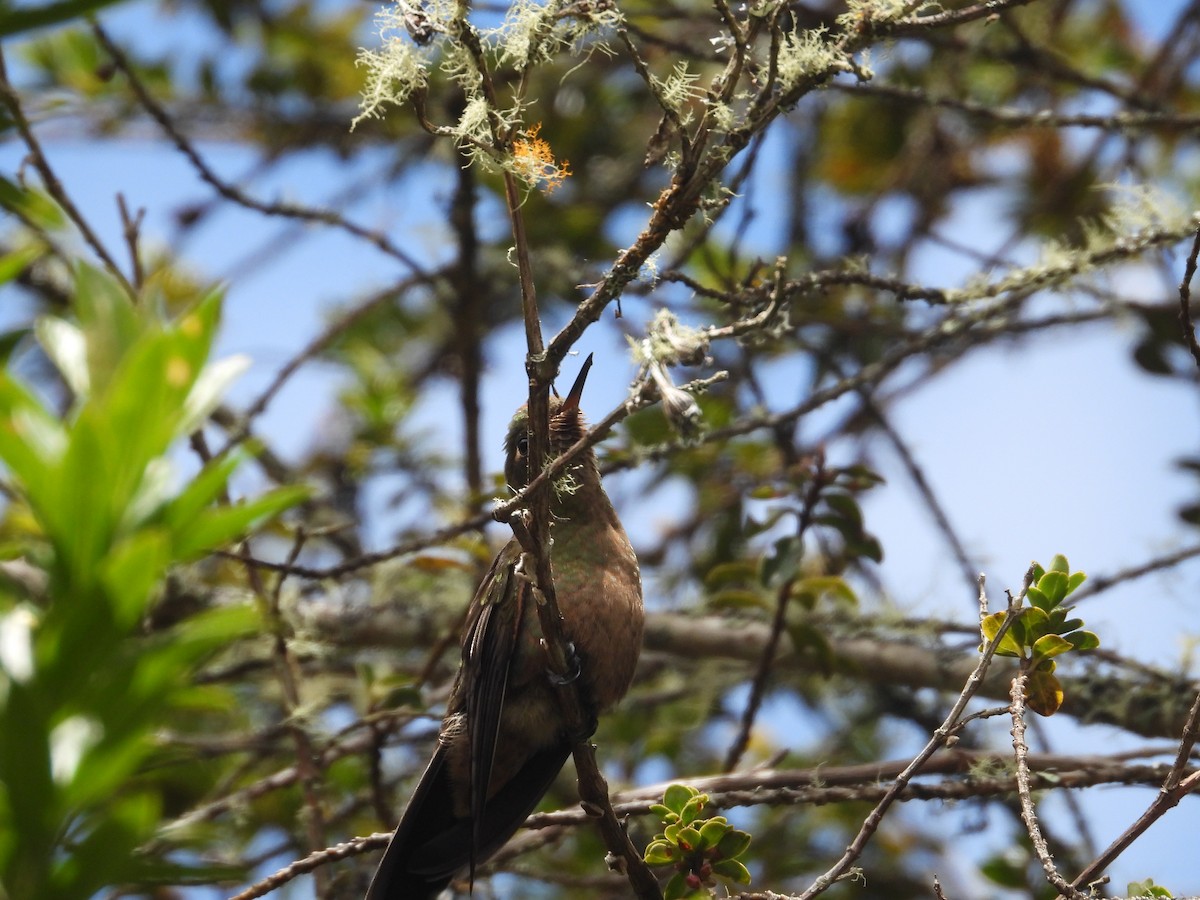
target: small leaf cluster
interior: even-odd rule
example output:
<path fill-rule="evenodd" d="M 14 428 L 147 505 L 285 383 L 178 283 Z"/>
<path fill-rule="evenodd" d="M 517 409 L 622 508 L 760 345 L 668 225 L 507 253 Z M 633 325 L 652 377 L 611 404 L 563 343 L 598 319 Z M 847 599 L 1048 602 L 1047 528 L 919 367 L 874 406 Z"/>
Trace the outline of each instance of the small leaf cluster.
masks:
<path fill-rule="evenodd" d="M 1033 568 L 1033 580 L 1025 594 L 1030 606 L 1021 609 L 995 649 L 998 655 L 1021 659 L 1021 667 L 1028 675 L 1027 701 L 1030 708 L 1047 717 L 1060 709 L 1063 698 L 1062 686 L 1054 674 L 1056 665 L 1055 658 L 1067 652 L 1092 650 L 1100 646 L 1098 635 L 1082 629 L 1083 619 L 1068 617 L 1074 607 L 1063 606 L 1063 601 L 1086 580 L 1085 572 L 1071 572 L 1067 558 L 1061 554 L 1054 557 L 1048 571 L 1036 563 Z M 1009 615 L 1006 610 L 986 616 L 980 624 L 984 641 L 993 641 Z"/>
<path fill-rule="evenodd" d="M 811 524 L 830 529 L 840 537 L 843 564 L 863 560 L 881 563 L 883 556 L 882 547 L 878 539 L 868 532 L 857 496 L 883 482 L 879 475 L 864 465 L 833 468 L 818 464 L 817 471 L 809 477 L 817 480 L 817 501 L 811 511 Z M 763 567 L 763 583 L 773 586 L 794 575 L 799 561 L 799 538 L 789 537 L 776 542 Z M 790 487 L 793 492 L 807 487 L 804 480 Z M 792 511 L 803 516 L 803 510 L 792 507 Z"/>
<path fill-rule="evenodd" d="M 675 871 L 664 891 L 665 900 L 712 896 L 712 888 L 718 878 L 738 884 L 749 884 L 751 874 L 739 859 L 752 841 L 750 835 L 731 826 L 723 815 L 700 820 L 699 815 L 709 798 L 691 786 L 672 784 L 665 791 L 662 804 L 655 804 L 649 809 L 661 818 L 665 830 L 646 847 L 644 859 L 651 866 L 672 865 Z"/>
<path fill-rule="evenodd" d="M 858 605 L 858 597 L 842 572 L 866 560 L 878 563 L 882 558 L 881 544 L 867 530 L 857 496 L 883 481 L 866 466 L 828 467 L 818 458 L 813 466 L 795 466 L 775 482 L 759 486 L 754 492 L 755 499 L 774 501 L 768 515 L 762 519 L 747 518 L 746 535 L 759 536 L 791 517 L 803 525 L 794 532 L 775 539 L 759 561 L 741 559 L 717 564 L 705 575 L 711 606 L 718 609 L 750 609 L 773 610 L 782 592 L 792 604 L 786 628 L 794 648 L 825 674 L 833 673 L 836 663 L 824 626 L 810 615 L 822 601 L 839 601 L 850 608 Z M 805 554 L 813 529 L 824 529 L 819 560 Z"/>

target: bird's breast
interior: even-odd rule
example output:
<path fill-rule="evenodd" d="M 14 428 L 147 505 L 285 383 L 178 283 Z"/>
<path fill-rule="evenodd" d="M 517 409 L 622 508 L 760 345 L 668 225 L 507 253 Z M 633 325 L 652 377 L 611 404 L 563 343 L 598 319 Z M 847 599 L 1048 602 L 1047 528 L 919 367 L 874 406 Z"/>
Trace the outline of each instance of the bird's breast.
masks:
<path fill-rule="evenodd" d="M 581 658 L 585 683 L 599 712 L 610 707 L 623 697 L 631 684 L 641 648 L 644 618 L 640 573 L 635 553 L 615 516 L 611 520 L 594 523 L 559 522 L 553 530 L 552 561 L 556 593 L 566 632 Z"/>

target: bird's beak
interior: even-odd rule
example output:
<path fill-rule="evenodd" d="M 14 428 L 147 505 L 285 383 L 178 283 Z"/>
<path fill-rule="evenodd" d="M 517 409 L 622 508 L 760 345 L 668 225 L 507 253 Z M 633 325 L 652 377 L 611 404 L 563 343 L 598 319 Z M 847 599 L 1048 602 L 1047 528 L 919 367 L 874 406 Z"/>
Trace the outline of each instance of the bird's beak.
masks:
<path fill-rule="evenodd" d="M 561 412 L 572 412 L 578 409 L 586 379 L 593 360 L 593 353 L 589 355 L 585 360 L 581 369 L 561 408 Z"/>

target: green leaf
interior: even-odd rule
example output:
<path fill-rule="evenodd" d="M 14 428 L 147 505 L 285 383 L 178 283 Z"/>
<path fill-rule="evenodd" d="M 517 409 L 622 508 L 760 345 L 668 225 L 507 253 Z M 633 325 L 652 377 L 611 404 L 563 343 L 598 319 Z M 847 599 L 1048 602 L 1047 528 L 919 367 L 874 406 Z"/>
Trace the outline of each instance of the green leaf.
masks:
<path fill-rule="evenodd" d="M 712 862 L 712 869 L 714 874 L 738 884 L 748 884 L 752 880 L 749 871 L 743 863 L 734 859 L 724 859 Z"/>
<path fill-rule="evenodd" d="M 251 603 L 215 607 L 192 616 L 177 628 L 171 637 L 172 646 L 185 647 L 191 656 L 199 658 L 238 640 L 261 632 L 263 623 L 257 610 Z"/>
<path fill-rule="evenodd" d="M 687 785 L 673 783 L 666 788 L 663 801 L 664 805 L 677 815 L 681 813 L 689 801 L 698 793 L 697 789 Z"/>
<path fill-rule="evenodd" d="M 100 575 L 101 581 L 113 603 L 113 609 L 117 613 L 119 626 L 131 630 L 144 615 L 152 592 L 170 562 L 170 542 L 164 533 L 153 531 L 142 531 L 116 545 L 103 560 Z"/>
<path fill-rule="evenodd" d="M 1052 609 L 1053 604 L 1048 596 L 1035 585 L 1031 585 L 1027 590 L 1026 597 L 1033 607 L 1047 612 Z"/>
<path fill-rule="evenodd" d="M 880 484 L 886 483 L 883 477 L 868 467 L 860 464 L 856 464 L 839 470 L 837 480 L 850 479 L 852 485 L 852 489 L 861 490 Z"/>
<path fill-rule="evenodd" d="M 722 837 L 718 845 L 718 851 L 721 858 L 726 859 L 731 859 L 741 856 L 749 846 L 752 840 L 751 834 L 733 828 Z"/>
<path fill-rule="evenodd" d="M 1000 630 L 1007 616 L 1006 610 L 986 616 L 981 622 L 981 630 L 985 643 L 993 641 Z M 1018 657 L 1022 656 L 1022 649 L 1009 630 L 1001 639 L 995 651 L 998 655 L 1005 656 Z"/>
<path fill-rule="evenodd" d="M 1096 649 L 1100 646 L 1100 640 L 1095 633 L 1088 631 L 1076 631 L 1065 636 L 1066 640 L 1078 651 L 1084 651 Z"/>
<path fill-rule="evenodd" d="M 676 816 L 677 814 L 663 804 L 653 804 L 649 807 L 649 811 L 660 819 L 664 820 L 669 816 Z"/>
<path fill-rule="evenodd" d="M 719 591 L 707 599 L 707 605 L 714 610 L 772 609 L 772 605 L 766 597 L 756 591 L 746 588 L 729 588 Z"/>
<path fill-rule="evenodd" d="M 1025 646 L 1032 644 L 1039 638 L 1050 631 L 1053 618 L 1042 609 L 1036 606 L 1027 608 L 1024 612 L 1014 623 L 1014 629 L 1023 624 L 1023 630 L 1019 635 L 1015 635 L 1019 643 Z"/>
<path fill-rule="evenodd" d="M 985 877 L 998 886 L 1013 889 L 1022 889 L 1028 886 L 1026 874 L 1023 867 L 1004 856 L 995 856 L 985 862 L 980 868 L 980 873 Z"/>
<path fill-rule="evenodd" d="M 793 584 L 791 590 L 793 596 L 800 597 L 807 595 L 815 600 L 829 594 L 853 606 L 858 606 L 858 598 L 847 582 L 841 576 L 829 575 L 827 576 L 813 576 L 800 579 Z M 807 607 L 811 609 L 814 604 L 808 602 Z"/>
<path fill-rule="evenodd" d="M 1047 634 L 1037 639 L 1033 645 L 1034 659 L 1043 658 L 1048 659 L 1073 649 L 1071 642 L 1056 634 Z"/>
<path fill-rule="evenodd" d="M 715 565 L 709 570 L 704 579 L 705 587 L 711 590 L 730 584 L 740 585 L 752 582 L 756 579 L 758 569 L 755 564 L 747 560 L 736 560 Z"/>
<path fill-rule="evenodd" d="M 699 829 L 700 840 L 696 849 L 703 851 L 718 845 L 726 833 L 730 831 L 731 827 L 723 817 L 713 817 L 704 822 Z"/>
<path fill-rule="evenodd" d="M 1071 574 L 1068 580 L 1067 595 L 1069 595 L 1087 580 L 1087 575 L 1083 572 L 1076 572 Z"/>
<path fill-rule="evenodd" d="M 1049 601 L 1051 607 L 1056 606 L 1065 598 L 1068 581 L 1068 575 L 1060 571 L 1052 570 L 1043 575 L 1038 581 L 1037 588 Z"/>
<path fill-rule="evenodd" d="M 853 558 L 864 558 L 880 564 L 884 557 L 882 545 L 876 537 L 864 533 L 859 540 L 847 542 L 846 553 Z"/>
<path fill-rule="evenodd" d="M 825 505 L 848 524 L 853 531 L 861 533 L 863 526 L 863 518 L 859 504 L 851 495 L 839 492 L 828 492 L 822 495 Z"/>
<path fill-rule="evenodd" d="M 36 514 L 41 507 L 50 502 L 56 488 L 51 477 L 52 468 L 64 452 L 67 442 L 66 435 L 58 420 L 51 416 L 31 392 L 9 377 L 6 372 L 0 372 L 0 457 L 10 471 L 14 480 L 33 506 Z"/>
<path fill-rule="evenodd" d="M 8 37 L 28 31 L 77 19 L 111 5 L 115 5 L 122 0 L 53 0 L 44 4 L 5 10 L 0 19 L 0 37 Z"/>
<path fill-rule="evenodd" d="M 693 892 L 688 886 L 686 882 L 685 877 L 682 872 L 676 872 L 669 881 L 664 891 L 664 900 L 682 900 L 691 896 Z"/>
<path fill-rule="evenodd" d="M 21 217 L 27 219 L 47 231 L 54 231 L 63 227 L 65 217 L 60 207 L 41 190 L 23 188 L 0 176 L 0 207 L 15 213 Z M 0 23 L 0 37 L 3 33 L 3 25 Z"/>
<path fill-rule="evenodd" d="M 1056 554 L 1053 558 L 1050 567 L 1050 572 L 1057 572 L 1065 575 L 1069 575 L 1070 569 L 1067 558 L 1061 554 Z"/>
<path fill-rule="evenodd" d="M 198 518 L 204 510 L 220 496 L 230 477 L 246 457 L 234 451 L 223 458 L 210 461 L 196 476 L 193 480 L 158 512 L 155 519 L 173 532 L 181 531 Z"/>
<path fill-rule="evenodd" d="M 697 792 L 684 806 L 681 812 L 681 822 L 688 825 L 696 820 L 706 804 L 709 798 L 707 794 Z"/>
<path fill-rule="evenodd" d="M 678 831 L 677 842 L 682 850 L 688 852 L 699 849 L 702 845 L 700 831 L 689 824 Z"/>
<path fill-rule="evenodd" d="M 1027 627 L 1024 614 L 1014 618 L 1007 632 L 1007 637 L 1011 639 L 1013 643 L 1019 647 L 1024 647 L 1028 643 L 1027 636 Z"/>
<path fill-rule="evenodd" d="M 151 329 L 122 287 L 107 273 L 85 264 L 76 266 L 73 302 L 73 308 L 78 318 L 79 326 L 87 341 L 90 390 L 97 395 L 106 390 L 121 361 L 127 359 L 141 337 L 144 349 L 149 344 Z"/>
<path fill-rule="evenodd" d="M 774 588 L 794 578 L 799 570 L 803 549 L 802 543 L 796 536 L 788 536 L 775 541 L 772 550 L 763 560 L 760 578 L 762 585 Z"/>
<path fill-rule="evenodd" d="M 15 248 L 0 257 L 0 284 L 7 284 L 18 276 L 33 262 L 42 256 L 43 252 L 41 248 L 33 245 Z"/>
<path fill-rule="evenodd" d="M 105 806 L 103 816 L 97 816 L 93 829 L 78 829 L 86 837 L 72 846 L 70 857 L 59 862 L 54 878 L 57 896 L 91 896 L 106 885 L 134 879 L 140 867 L 136 847 L 151 835 L 160 812 L 159 799 L 147 792 L 136 792 L 114 799 Z"/>
<path fill-rule="evenodd" d="M 174 555 L 181 560 L 192 559 L 212 550 L 226 545 L 238 537 L 254 530 L 264 521 L 301 502 L 310 494 L 303 486 L 290 486 L 275 490 L 257 498 L 232 506 L 207 510 L 174 535 Z"/>
<path fill-rule="evenodd" d="M 1132 882 L 1128 884 L 1126 894 L 1131 897 L 1143 897 L 1172 898 L 1173 894 L 1166 888 L 1155 884 L 1154 880 L 1151 878 L 1138 882 Z"/>
<path fill-rule="evenodd" d="M 663 840 L 655 840 L 648 845 L 645 851 L 643 859 L 649 865 L 653 866 L 670 864 L 675 861 L 677 851 L 675 846 Z"/>

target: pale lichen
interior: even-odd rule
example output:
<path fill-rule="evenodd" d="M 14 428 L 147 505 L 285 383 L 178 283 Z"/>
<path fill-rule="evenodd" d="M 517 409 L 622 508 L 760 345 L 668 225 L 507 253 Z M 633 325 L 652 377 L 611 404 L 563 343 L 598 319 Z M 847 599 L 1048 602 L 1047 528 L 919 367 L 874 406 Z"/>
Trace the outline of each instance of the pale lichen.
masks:
<path fill-rule="evenodd" d="M 382 118 L 387 107 L 403 105 L 414 92 L 424 88 L 427 83 L 429 58 L 426 49 L 417 47 L 406 39 L 398 36 L 387 36 L 380 50 L 360 49 L 356 64 L 367 70 L 360 106 L 360 113 L 351 121 L 352 130 L 362 120 L 370 118 Z"/>
<path fill-rule="evenodd" d="M 489 36 L 495 39 L 501 61 L 520 69 L 551 60 L 556 54 L 565 50 L 576 52 L 581 49 L 583 37 L 616 27 L 622 23 L 621 13 L 612 3 L 568 4 L 561 2 L 546 3 L 541 0 L 513 0 L 502 25 Z"/>
<path fill-rule="evenodd" d="M 936 11 L 941 9 L 940 4 L 926 0 L 847 0 L 846 11 L 838 17 L 838 24 L 844 29 L 848 30 L 869 22 L 875 24 L 890 22 L 906 17 L 916 16 L 926 11 Z"/>
<path fill-rule="evenodd" d="M 785 35 L 780 45 L 777 62 L 777 80 L 783 94 L 789 94 L 809 81 L 821 78 L 832 72 L 850 70 L 851 66 L 844 53 L 831 38 L 825 27 L 801 31 L 797 30 Z"/>
<path fill-rule="evenodd" d="M 657 92 L 660 103 L 666 108 L 677 114 L 682 122 L 687 122 L 690 117 L 686 110 L 687 105 L 701 96 L 703 92 L 695 86 L 700 75 L 690 72 L 686 61 L 678 61 L 668 77 L 661 79 L 651 75 L 651 80 Z"/>

